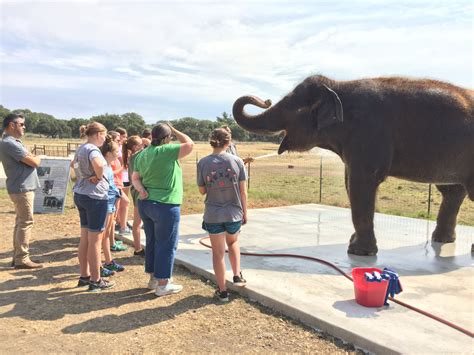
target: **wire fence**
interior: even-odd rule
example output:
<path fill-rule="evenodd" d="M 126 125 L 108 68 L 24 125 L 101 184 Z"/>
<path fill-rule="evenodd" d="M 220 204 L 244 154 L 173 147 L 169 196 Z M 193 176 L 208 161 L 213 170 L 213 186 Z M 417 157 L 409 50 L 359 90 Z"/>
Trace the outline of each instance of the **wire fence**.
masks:
<path fill-rule="evenodd" d="M 275 206 L 293 204 L 315 203 L 350 208 L 350 203 L 345 189 L 344 176 L 344 166 L 338 155 L 319 149 L 315 149 L 307 153 L 293 153 L 278 155 L 273 150 L 269 153 L 257 156 L 253 162 L 247 164 L 249 195 L 256 205 L 267 206 Z M 436 218 L 441 202 L 441 195 L 435 187 L 429 184 L 416 183 L 390 177 L 380 185 L 377 195 L 376 212 L 420 218 Z M 65 145 L 55 145 L 35 144 L 32 151 L 38 154 L 53 156 L 68 156 L 74 153 L 80 143 L 69 143 Z M 197 161 L 209 153 L 206 146 L 206 153 L 195 153 L 195 159 L 191 157 L 182 161 L 185 177 L 193 186 L 195 183 L 195 174 Z M 474 225 L 474 203 L 466 198 L 460 210 L 458 217 L 458 223 L 468 225 Z"/>

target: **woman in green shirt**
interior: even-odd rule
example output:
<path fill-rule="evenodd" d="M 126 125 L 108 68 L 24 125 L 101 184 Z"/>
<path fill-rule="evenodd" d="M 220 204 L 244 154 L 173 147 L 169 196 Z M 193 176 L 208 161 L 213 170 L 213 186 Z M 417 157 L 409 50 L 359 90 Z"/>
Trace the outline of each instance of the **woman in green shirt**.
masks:
<path fill-rule="evenodd" d="M 183 197 L 183 190 L 182 171 L 178 160 L 190 154 L 194 145 L 193 141 L 185 134 L 177 130 L 168 124 L 159 124 L 153 128 L 151 145 L 142 151 L 135 159 L 132 177 L 132 183 L 139 194 L 138 207 L 140 215 L 143 221 L 146 238 L 145 261 L 145 271 L 150 274 L 149 288 L 154 289 L 157 296 L 162 296 L 182 291 L 182 286 L 170 282 L 179 236 L 178 231 L 180 216 L 180 207 Z M 180 143 L 171 145 L 172 134 L 174 134 Z"/>

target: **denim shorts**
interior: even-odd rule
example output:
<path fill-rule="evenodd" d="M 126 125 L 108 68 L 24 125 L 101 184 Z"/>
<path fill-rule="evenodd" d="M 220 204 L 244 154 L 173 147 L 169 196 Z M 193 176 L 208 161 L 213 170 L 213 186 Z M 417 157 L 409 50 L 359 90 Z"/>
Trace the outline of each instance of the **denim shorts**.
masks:
<path fill-rule="evenodd" d="M 212 223 L 207 223 L 203 222 L 202 224 L 202 228 L 208 232 L 210 234 L 220 234 L 226 232 L 231 235 L 236 233 L 240 231 L 242 225 L 242 221 L 238 221 L 236 222 Z"/>
<path fill-rule="evenodd" d="M 100 232 L 104 230 L 106 221 L 108 200 L 103 200 L 93 199 L 86 195 L 74 193 L 74 201 L 78 209 L 80 218 L 80 222 L 81 228 L 86 228 L 92 232 Z"/>
<path fill-rule="evenodd" d="M 109 198 L 107 202 L 107 212 L 108 214 L 113 213 L 117 210 L 116 209 L 115 204 L 117 199 L 115 198 Z"/>

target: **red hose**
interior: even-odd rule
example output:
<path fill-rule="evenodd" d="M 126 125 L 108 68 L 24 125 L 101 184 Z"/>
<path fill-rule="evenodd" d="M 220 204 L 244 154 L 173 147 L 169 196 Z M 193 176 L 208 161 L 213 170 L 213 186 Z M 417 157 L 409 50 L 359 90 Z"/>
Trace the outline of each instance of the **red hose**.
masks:
<path fill-rule="evenodd" d="M 255 253 L 241 252 L 241 255 L 249 256 L 270 257 L 283 257 L 296 258 L 314 261 L 323 264 L 332 268 L 349 280 L 353 281 L 352 277 L 344 272 L 344 271 L 335 265 L 325 260 L 313 257 L 301 255 L 293 254 L 279 254 L 259 253 Z M 389 296 L 389 300 L 414 311 L 440 322 L 473 338 L 474 337 L 474 333 L 453 323 L 436 316 L 430 313 L 393 298 Z M 206 239 L 209 239 L 209 237 L 204 237 L 199 240 L 200 244 L 208 248 L 212 247 L 202 241 Z M 226 249 L 226 253 L 228 252 Z"/>

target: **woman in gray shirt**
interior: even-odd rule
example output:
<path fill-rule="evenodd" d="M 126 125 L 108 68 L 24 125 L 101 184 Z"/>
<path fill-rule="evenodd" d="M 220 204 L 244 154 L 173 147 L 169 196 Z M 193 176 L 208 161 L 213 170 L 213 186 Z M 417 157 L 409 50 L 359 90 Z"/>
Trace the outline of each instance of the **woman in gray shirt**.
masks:
<path fill-rule="evenodd" d="M 210 134 L 210 143 L 213 149 L 213 153 L 199 161 L 197 168 L 197 183 L 201 194 L 206 195 L 205 202 L 205 210 L 203 220 L 203 227 L 209 234 L 212 246 L 213 266 L 217 281 L 218 287 L 215 294 L 220 301 L 228 301 L 228 294 L 226 289 L 224 256 L 226 243 L 229 251 L 229 259 L 232 267 L 234 284 L 243 286 L 246 282 L 242 275 L 240 267 L 240 249 L 238 243 L 238 238 L 241 226 L 247 222 L 247 199 L 246 182 L 247 176 L 242 159 L 225 151 L 231 142 L 231 135 L 225 128 L 217 128 Z"/>
<path fill-rule="evenodd" d="M 107 164 L 99 149 L 105 142 L 107 129 L 101 123 L 93 122 L 80 128 L 81 137 L 87 137 L 87 142 L 79 147 L 72 163 L 77 180 L 73 188 L 74 196 L 74 201 L 79 211 L 81 228 L 81 234 L 78 254 L 80 266 L 80 278 L 77 286 L 89 286 L 89 291 L 95 292 L 113 287 L 115 283 L 100 278 L 101 254 L 101 245 L 104 232 L 107 213 L 109 183 L 104 174 L 104 169 Z"/>

